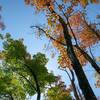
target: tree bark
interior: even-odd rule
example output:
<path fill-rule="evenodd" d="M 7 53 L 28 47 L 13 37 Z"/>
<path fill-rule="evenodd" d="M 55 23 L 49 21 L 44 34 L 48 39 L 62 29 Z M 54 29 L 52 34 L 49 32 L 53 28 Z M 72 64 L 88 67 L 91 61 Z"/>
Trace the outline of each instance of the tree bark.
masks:
<path fill-rule="evenodd" d="M 62 24 L 64 36 L 66 42 L 67 48 L 67 53 L 72 63 L 73 68 L 75 71 L 76 75 L 78 79 L 79 85 L 82 90 L 83 93 L 86 99 L 87 100 L 96 100 L 96 98 L 92 90 L 86 77 L 83 70 L 81 65 L 75 53 L 72 45 L 71 38 L 68 32 L 67 24 L 65 24 L 65 23 L 60 17 L 59 22 Z"/>
<path fill-rule="evenodd" d="M 71 40 L 71 36 L 69 34 L 67 25 L 61 17 L 59 15 L 59 21 L 61 24 L 63 28 L 63 32 L 66 43 L 67 48 L 67 52 L 68 56 L 70 59 L 72 63 L 72 65 L 78 79 L 79 85 L 86 99 L 87 100 L 97 100 L 92 90 L 92 88 L 91 88 L 89 83 L 85 75 L 81 65 L 74 51 Z M 47 6 L 51 13 L 56 13 L 50 6 L 49 2 L 47 5 Z"/>
<path fill-rule="evenodd" d="M 98 73 L 99 75 L 100 73 L 100 68 L 96 63 L 94 57 L 93 58 L 93 59 L 83 50 L 80 48 L 77 42 L 77 40 L 73 31 L 70 25 L 68 18 L 65 16 L 70 29 L 72 33 L 76 43 L 75 47 L 82 53 L 85 58 L 86 59 L 90 62 L 92 66 Z M 95 34 L 98 38 L 100 41 L 100 37 L 99 34 L 95 31 L 88 25 L 86 21 L 85 22 L 87 26 L 87 27 L 91 28 L 91 29 Z M 83 17 L 84 17 L 84 16 L 83 15 Z M 84 19 L 85 21 L 85 18 Z M 93 56 L 93 55 L 92 54 L 92 56 Z"/>
<path fill-rule="evenodd" d="M 94 69 L 98 72 L 99 75 L 100 73 L 100 68 L 92 58 L 83 50 L 78 46 L 76 44 L 75 46 L 83 55 L 90 63 Z"/>

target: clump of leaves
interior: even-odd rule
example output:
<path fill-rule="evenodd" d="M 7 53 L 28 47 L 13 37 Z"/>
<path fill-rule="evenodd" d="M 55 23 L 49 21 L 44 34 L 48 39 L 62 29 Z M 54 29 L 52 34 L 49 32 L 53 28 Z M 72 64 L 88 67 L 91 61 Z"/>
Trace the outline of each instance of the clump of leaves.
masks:
<path fill-rule="evenodd" d="M 12 75 L 17 75 L 18 79 L 19 80 L 15 80 L 15 78 L 12 79 L 16 81 L 16 83 L 19 82 L 19 83 L 22 82 L 23 87 L 27 93 L 31 96 L 37 93 L 37 88 L 41 89 L 40 90 L 40 93 L 44 91 L 47 85 L 49 85 L 56 81 L 56 75 L 55 77 L 51 71 L 49 74 L 47 67 L 46 69 L 46 65 L 48 61 L 48 60 L 45 55 L 45 54 L 40 53 L 40 52 L 36 54 L 31 57 L 31 56 L 26 50 L 26 45 L 25 47 L 22 41 L 22 39 L 16 40 L 12 39 L 10 35 L 11 34 L 7 34 L 5 39 L 4 40 L 3 44 L 4 50 L 2 50 L 0 54 L 2 58 L 1 58 L 2 60 L 2 64 L 4 68 L 5 69 Z"/>
<path fill-rule="evenodd" d="M 66 86 L 63 81 L 62 82 L 60 78 L 59 77 L 61 76 L 58 76 L 58 78 L 57 82 L 55 82 L 53 86 L 52 86 L 48 89 L 46 95 L 45 93 L 45 98 L 47 98 L 43 100 L 72 100 L 71 93 L 70 95 L 71 89 L 69 88 L 66 89 Z"/>

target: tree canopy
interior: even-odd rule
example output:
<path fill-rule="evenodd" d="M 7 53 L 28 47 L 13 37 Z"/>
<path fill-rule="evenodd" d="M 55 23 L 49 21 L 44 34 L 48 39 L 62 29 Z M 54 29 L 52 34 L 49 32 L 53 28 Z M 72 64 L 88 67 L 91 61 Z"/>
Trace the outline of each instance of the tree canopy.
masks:
<path fill-rule="evenodd" d="M 46 13 L 46 14 L 48 25 L 43 25 L 42 27 L 38 26 L 31 26 L 39 29 L 40 35 L 44 33 L 48 37 L 46 38 L 50 38 L 53 46 L 57 48 L 60 52 L 59 62 L 61 66 L 61 67 L 65 68 L 67 67 L 74 70 L 76 75 L 78 79 L 79 85 L 86 99 L 88 100 L 91 99 L 89 98 L 97 100 L 90 86 L 82 67 L 83 66 L 87 64 L 88 61 L 96 71 L 100 74 L 100 68 L 89 54 L 87 53 L 86 48 L 93 45 L 93 44 L 98 43 L 99 39 L 100 39 L 100 35 L 98 31 L 96 31 L 96 25 L 95 23 L 95 27 L 92 27 L 93 24 L 89 25 L 87 21 L 85 19 L 85 13 L 80 10 L 81 4 L 84 8 L 91 3 L 96 3 L 100 2 L 98 0 L 94 1 L 84 0 L 69 0 L 67 1 L 63 0 L 60 2 L 57 0 L 45 0 L 47 1 L 41 0 L 42 1 L 38 0 L 25 0 L 25 3 L 28 5 L 34 6 L 38 11 L 45 11 Z M 78 10 L 75 10 L 75 6 L 76 7 L 80 6 Z M 81 81 L 84 80 L 84 83 Z M 87 89 L 86 87 L 88 87 L 88 91 Z M 76 42 L 73 42 L 74 41 Z"/>
<path fill-rule="evenodd" d="M 63 81 L 62 82 L 60 78 L 59 77 L 61 76 L 58 76 L 58 78 L 57 82 L 55 82 L 53 86 L 52 86 L 48 89 L 46 95 L 45 93 L 45 98 L 47 98 L 43 100 L 72 100 L 71 94 L 70 94 L 72 90 L 71 89 L 71 88 L 66 89 L 66 86 Z"/>
<path fill-rule="evenodd" d="M 48 70 L 46 66 L 49 60 L 46 56 L 46 55 L 39 52 L 38 53 L 33 55 L 28 52 L 27 51 L 27 46 L 25 46 L 23 40 L 25 39 L 13 39 L 9 33 L 6 34 L 6 36 L 0 34 L 0 39 L 2 40 L 1 44 L 3 45 L 3 49 L 0 50 L 0 58 L 1 62 L 0 67 L 0 98 L 4 100 L 10 100 L 8 99 L 14 100 L 19 99 L 23 100 L 27 99 L 27 95 L 32 96 L 36 94 L 37 94 L 37 100 L 40 100 L 41 96 L 41 93 L 46 92 L 45 96 L 45 100 L 72 100 L 71 91 L 72 93 L 73 91 L 75 100 L 83 100 L 84 98 L 87 100 L 96 100 L 97 98 L 95 95 L 94 91 L 93 91 L 86 74 L 84 70 L 83 69 L 84 66 L 88 66 L 89 63 L 91 67 L 89 68 L 94 69 L 95 73 L 94 77 L 97 78 L 97 83 L 96 81 L 95 86 L 96 88 L 100 88 L 100 69 L 99 62 L 100 58 L 98 55 L 98 63 L 91 49 L 95 49 L 100 40 L 100 31 L 99 27 L 100 23 L 96 21 L 89 21 L 92 20 L 88 18 L 87 13 L 87 7 L 92 4 L 99 4 L 99 0 L 24 0 L 25 4 L 29 5 L 33 8 L 35 12 L 41 13 L 45 16 L 46 20 L 45 24 L 40 25 L 32 25 L 31 27 L 32 29 L 36 29 L 36 33 L 39 37 L 43 37 L 45 35 L 50 41 L 50 43 L 45 45 L 45 48 L 52 49 L 56 50 L 53 53 L 51 50 L 52 56 L 52 58 L 59 52 L 57 60 L 59 65 L 58 68 L 63 71 L 65 71 L 71 83 L 71 88 L 67 89 L 63 81 L 59 80 L 59 76 L 58 78 L 54 75 L 52 71 L 50 73 Z M 0 29 L 4 30 L 5 27 L 0 14 Z M 77 78 L 78 84 L 80 89 L 78 89 L 78 87 L 75 82 L 75 78 Z M 100 19 L 100 14 L 99 16 L 98 14 L 96 19 Z M 0 5 L 0 13 L 2 7 Z"/>
<path fill-rule="evenodd" d="M 6 73 L 3 74 L 9 73 L 3 77 L 7 79 L 8 83 L 4 83 L 6 84 L 8 84 L 6 85 L 11 84 L 11 88 L 13 87 L 12 84 L 13 86 L 12 82 L 10 83 L 10 80 L 15 81 L 15 82 L 14 86 L 15 85 L 21 82 L 22 86 L 21 88 L 25 90 L 24 94 L 25 96 L 27 92 L 30 96 L 31 96 L 35 94 L 36 92 L 38 95 L 37 100 L 41 99 L 40 98 L 40 94 L 45 90 L 47 84 L 48 85 L 49 85 L 56 81 L 56 76 L 54 76 L 52 72 L 50 74 L 48 71 L 46 67 L 47 66 L 45 66 L 48 61 L 48 60 L 45 55 L 41 53 L 37 53 L 37 54 L 32 56 L 28 53 L 27 53 L 26 49 L 26 45 L 25 47 L 22 41 L 22 39 L 17 40 L 13 40 L 10 35 L 11 34 L 6 34 L 6 38 L 3 43 L 4 50 L 2 51 L 1 52 L 1 59 L 3 60 L 2 63 L 3 67 L 2 67 L 5 71 L 6 69 Z M 11 74 L 11 78 L 7 75 Z M 20 92 L 16 90 L 18 93 Z M 8 80 L 7 77 L 8 77 L 9 77 Z M 1 75 L 2 77 L 2 74 Z M 13 91 L 12 92 L 13 94 Z"/>

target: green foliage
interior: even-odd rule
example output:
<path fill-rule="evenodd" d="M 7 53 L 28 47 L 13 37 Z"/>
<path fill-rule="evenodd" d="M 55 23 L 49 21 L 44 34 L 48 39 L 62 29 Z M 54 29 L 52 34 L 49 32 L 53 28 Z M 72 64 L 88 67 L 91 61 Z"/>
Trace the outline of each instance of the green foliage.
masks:
<path fill-rule="evenodd" d="M 7 50 L 7 54 L 5 55 L 7 60 L 9 61 L 11 59 L 23 59 L 24 56 L 25 58 L 26 52 L 26 48 L 21 41 L 17 40 L 8 39 L 8 40 L 3 43 L 5 51 L 6 50 Z"/>
<path fill-rule="evenodd" d="M 34 73 L 36 77 L 40 88 L 41 93 L 42 92 L 45 90 L 45 86 L 48 85 L 49 85 L 56 81 L 56 77 L 52 74 L 54 73 L 49 73 L 46 67 L 45 67 L 48 61 L 48 60 L 45 55 L 46 54 L 38 53 L 31 58 L 31 56 L 26 50 L 26 46 L 24 46 L 23 41 L 19 40 L 13 40 L 9 34 L 7 34 L 5 39 L 4 40 L 3 45 L 4 49 L 5 50 L 1 51 L 0 55 L 3 59 L 2 60 L 3 69 L 5 70 L 5 73 L 8 73 L 6 77 L 6 79 L 8 79 L 7 82 L 4 83 L 7 84 L 3 86 L 10 84 L 10 87 L 14 89 L 16 94 L 18 100 L 22 100 L 23 99 L 18 99 L 19 95 L 21 94 L 21 96 L 24 95 L 22 96 L 26 95 L 26 93 L 30 95 L 31 96 L 37 93 L 37 89 L 36 80 L 34 77 Z M 13 90 L 8 88 L 7 87 L 8 91 L 9 92 L 5 91 L 5 95 L 6 95 L 10 94 L 7 92 L 13 93 Z M 1 90 L 2 93 L 5 90 Z M 22 95 L 20 92 L 24 93 Z M 3 75 L 1 72 L 1 76 Z M 17 98 L 16 97 L 12 96 L 15 98 Z M 8 75 L 9 73 L 10 77 Z M 18 87 L 16 85 L 17 83 Z M 1 87 L 3 87 L 2 84 Z M 4 87 L 5 89 L 7 88 L 5 87 Z M 9 78 L 7 78 L 8 76 Z M 18 94 L 19 92 L 20 94 Z M 21 88 L 21 91 L 20 90 Z"/>
<path fill-rule="evenodd" d="M 3 36 L 4 35 L 0 34 L 0 39 L 3 40 Z"/>
<path fill-rule="evenodd" d="M 56 82 L 55 81 L 55 85 L 54 85 L 48 89 L 45 97 L 47 98 L 43 100 L 72 100 L 72 98 L 70 94 L 70 89 L 66 89 L 66 86 L 64 84 L 64 82 L 63 82 L 59 80 Z"/>
<path fill-rule="evenodd" d="M 0 68 L 0 98 L 4 98 L 2 99 L 4 100 L 5 97 L 6 99 L 7 100 L 7 97 L 9 100 L 11 95 L 12 96 L 14 100 L 15 99 L 17 98 L 19 100 L 25 100 L 26 96 L 26 92 L 24 88 L 23 87 L 22 83 L 19 81 L 17 76 L 15 75 L 17 74 L 13 74 L 6 71 L 5 68 L 1 67 Z"/>

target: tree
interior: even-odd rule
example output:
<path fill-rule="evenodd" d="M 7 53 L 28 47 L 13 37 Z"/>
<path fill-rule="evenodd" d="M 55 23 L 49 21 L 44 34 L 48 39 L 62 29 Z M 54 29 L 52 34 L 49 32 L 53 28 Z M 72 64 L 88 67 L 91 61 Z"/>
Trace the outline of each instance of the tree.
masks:
<path fill-rule="evenodd" d="M 58 3 L 56 1 L 52 0 L 45 0 L 47 1 L 41 0 L 42 1 L 38 0 L 33 1 L 27 0 L 25 0 L 25 3 L 31 5 L 31 6 L 35 6 L 37 9 L 38 10 L 46 11 L 47 15 L 48 27 L 46 27 L 45 31 L 43 30 L 41 31 L 46 33 L 46 37 L 47 36 L 53 40 L 55 40 L 60 37 L 60 43 L 63 44 L 64 44 L 68 47 L 65 47 L 65 50 L 69 60 L 71 61 L 70 64 L 70 66 L 72 66 L 75 72 L 78 79 L 79 85 L 82 90 L 82 91 L 84 95 L 87 100 L 96 100 L 96 98 L 93 92 L 85 75 L 83 71 L 82 66 L 79 60 L 78 59 L 77 55 L 75 51 L 77 51 L 79 50 L 75 50 L 74 46 L 73 45 L 71 39 L 72 41 L 72 38 L 70 34 L 71 28 L 70 29 L 69 18 L 72 14 L 73 16 L 73 10 L 74 10 L 73 8 L 78 5 L 79 1 L 80 2 L 85 6 L 89 4 L 88 0 L 84 1 L 85 0 L 78 1 L 74 0 L 70 0 L 70 6 L 65 6 L 67 5 L 67 1 L 63 0 L 62 1 L 59 5 L 57 5 Z M 60 29 L 57 30 L 58 27 L 56 26 L 60 26 Z M 97 0 L 95 2 L 91 1 L 93 3 L 97 3 Z M 65 11 L 62 11 L 63 8 L 65 8 Z M 63 46 L 59 46 L 60 50 L 62 47 Z M 58 7 L 58 11 L 56 8 Z M 51 37 L 52 35 L 53 37 L 53 38 Z M 66 10 L 67 8 L 67 12 Z M 63 52 L 63 49 L 62 50 Z"/>
<path fill-rule="evenodd" d="M 41 91 L 42 93 L 45 89 L 47 84 L 49 85 L 56 81 L 56 77 L 52 74 L 54 73 L 49 73 L 46 67 L 45 66 L 48 61 L 48 60 L 45 56 L 44 54 L 40 53 L 38 53 L 31 58 L 31 56 L 28 52 L 27 54 L 26 48 L 23 43 L 23 40 L 21 39 L 17 40 L 13 40 L 10 35 L 11 34 L 6 34 L 6 38 L 3 43 L 4 50 L 1 51 L 1 59 L 3 60 L 2 64 L 4 68 L 5 67 L 9 69 L 7 70 L 11 73 L 16 73 L 21 81 L 23 82 L 23 85 L 25 89 L 30 96 L 35 95 L 33 94 L 37 93 L 37 100 L 40 100 Z"/>
<path fill-rule="evenodd" d="M 7 100 L 11 99 L 10 100 L 20 99 L 24 99 L 25 100 L 27 92 L 26 91 L 23 86 L 21 81 L 18 80 L 18 76 L 15 74 L 9 73 L 6 68 L 2 67 L 0 67 L 0 98 L 2 98 L 4 100 L 4 98 Z"/>
<path fill-rule="evenodd" d="M 74 71 L 69 69 L 69 71 L 70 71 L 71 75 L 69 74 L 69 72 L 67 71 L 67 68 L 62 68 L 60 65 L 59 68 L 60 70 L 65 71 L 68 77 L 68 76 L 71 83 L 72 91 L 73 90 L 74 96 L 76 98 L 76 100 L 81 100 L 81 94 L 80 93 L 78 94 L 78 92 L 81 92 L 77 90 L 77 88 L 75 84 L 75 76 L 74 76 L 74 72 L 73 72 Z M 80 95 L 79 95 L 80 94 Z"/>
<path fill-rule="evenodd" d="M 88 55 L 90 54 L 86 53 L 88 51 L 84 50 L 84 49 L 88 48 L 89 48 L 90 51 L 90 47 L 91 47 L 95 44 L 99 42 L 100 38 L 100 34 L 98 28 L 97 30 L 97 25 L 100 23 L 94 23 L 88 24 L 88 22 L 86 20 L 86 12 L 75 12 L 71 19 L 70 18 L 70 23 L 72 23 L 73 31 L 72 31 L 75 35 L 77 39 L 78 42 L 77 42 L 80 46 L 80 47 L 77 45 L 75 45 L 75 46 L 81 53 L 88 62 L 90 62 L 90 63 L 95 70 L 100 74 L 100 68 L 97 64 L 94 59 L 93 55 L 92 53 L 92 57 Z M 85 48 L 83 49 L 81 48 Z M 90 52 L 91 54 L 91 51 Z"/>
<path fill-rule="evenodd" d="M 55 84 L 48 89 L 46 94 L 45 95 L 46 99 L 43 100 L 72 100 L 71 93 L 70 95 L 71 89 L 69 88 L 70 89 L 67 88 L 66 90 L 66 86 L 62 80 L 61 82 L 60 76 L 58 76 L 58 80 L 59 81 L 55 82 Z"/>

